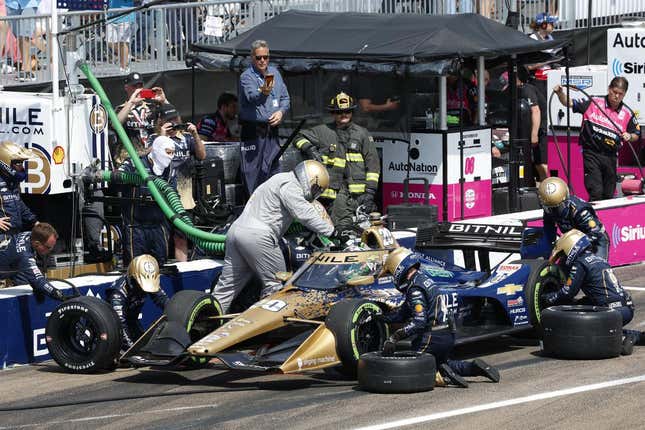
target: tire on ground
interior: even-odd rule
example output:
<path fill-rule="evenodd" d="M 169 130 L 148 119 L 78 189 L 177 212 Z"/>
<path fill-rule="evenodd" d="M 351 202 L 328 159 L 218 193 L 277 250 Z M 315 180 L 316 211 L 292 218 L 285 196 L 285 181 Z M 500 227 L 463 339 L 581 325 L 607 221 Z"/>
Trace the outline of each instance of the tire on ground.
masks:
<path fill-rule="evenodd" d="M 342 364 L 339 370 L 345 376 L 355 378 L 357 374 L 357 366 L 360 355 L 365 353 L 379 350 L 386 339 L 388 334 L 388 326 L 373 316 L 383 313 L 378 304 L 364 299 L 348 299 L 339 302 L 332 306 L 325 322 L 326 326 L 331 330 L 335 337 L 337 354 Z"/>
<path fill-rule="evenodd" d="M 394 356 L 382 356 L 381 352 L 376 351 L 362 354 L 358 363 L 358 384 L 361 389 L 377 393 L 412 393 L 432 390 L 435 386 L 436 360 L 431 354 L 408 351 L 396 352 Z"/>
<path fill-rule="evenodd" d="M 218 319 L 211 319 L 210 317 L 222 315 L 221 307 L 218 301 L 210 294 L 192 290 L 182 290 L 173 295 L 166 306 L 164 311 L 169 321 L 173 321 L 178 323 L 185 328 L 189 335 L 192 343 L 196 342 L 217 328 L 222 324 L 222 320 Z M 208 363 L 208 357 L 191 357 L 191 363 L 196 365 Z"/>
<path fill-rule="evenodd" d="M 550 292 L 555 291 L 563 285 L 565 277 L 561 269 L 556 265 L 550 265 L 548 260 L 519 260 L 511 263 L 515 264 L 528 264 L 531 268 L 531 272 L 523 289 L 526 301 L 526 306 L 530 324 L 541 334 L 541 313 L 544 309 L 544 304 L 541 299 L 544 294 Z"/>
<path fill-rule="evenodd" d="M 83 296 L 70 299 L 57 306 L 48 319 L 45 333 L 48 347 L 51 357 L 64 369 L 73 373 L 94 373 L 113 369 L 118 358 L 122 340 L 119 321 L 115 312 L 109 304 L 95 297 Z"/>
<path fill-rule="evenodd" d="M 622 340 L 622 318 L 619 312 L 605 307 L 582 305 L 566 305 L 547 308 L 542 312 L 541 319 L 543 330 L 543 349 L 546 354 L 557 358 L 572 359 L 600 359 L 617 357 L 621 354 Z"/>

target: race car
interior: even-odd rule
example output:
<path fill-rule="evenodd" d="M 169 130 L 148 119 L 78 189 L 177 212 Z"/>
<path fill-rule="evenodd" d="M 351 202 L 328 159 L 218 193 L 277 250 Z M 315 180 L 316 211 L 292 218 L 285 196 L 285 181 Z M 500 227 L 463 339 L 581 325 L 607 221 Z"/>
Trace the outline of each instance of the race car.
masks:
<path fill-rule="evenodd" d="M 334 367 L 349 376 L 355 376 L 357 363 L 361 354 L 380 349 L 390 330 L 376 315 L 391 311 L 402 304 L 403 298 L 392 283 L 392 278 L 382 273 L 383 264 L 390 248 L 349 251 L 315 252 L 302 267 L 287 279 L 282 289 L 240 313 L 221 316 L 219 305 L 211 295 L 193 291 L 179 291 L 171 300 L 166 309 L 166 320 L 150 330 L 121 359 L 137 365 L 207 362 L 215 357 L 228 368 L 268 372 L 291 373 Z M 439 284 L 447 305 L 453 309 L 457 324 L 457 342 L 461 343 L 518 331 L 539 325 L 540 297 L 544 292 L 562 285 L 561 273 L 551 268 L 545 260 L 523 259 L 497 265 L 492 271 L 469 270 L 430 256 L 426 240 L 417 239 L 420 249 L 426 256 L 420 269 Z M 520 247 L 525 255 L 531 254 L 540 239 L 535 232 L 521 235 Z M 503 250 L 503 246 L 490 240 L 489 235 L 485 241 L 496 250 Z M 441 231 L 434 233 L 434 245 L 440 246 Z M 500 240 L 508 240 L 509 234 L 503 234 Z M 467 247 L 455 240 L 451 240 L 457 245 Z"/>

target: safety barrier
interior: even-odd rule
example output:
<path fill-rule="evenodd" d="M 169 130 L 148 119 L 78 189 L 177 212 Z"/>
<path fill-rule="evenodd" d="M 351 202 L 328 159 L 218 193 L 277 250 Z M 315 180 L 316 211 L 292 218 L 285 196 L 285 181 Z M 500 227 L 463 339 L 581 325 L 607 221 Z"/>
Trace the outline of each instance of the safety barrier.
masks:
<path fill-rule="evenodd" d="M 184 59 L 191 43 L 215 43 L 227 40 L 288 9 L 334 12 L 402 13 L 433 14 L 478 13 L 504 23 L 508 13 L 507 0 L 258 0 L 232 1 L 216 0 L 155 6 L 128 15 L 120 25 L 103 23 L 85 29 L 76 37 L 68 35 L 59 39 L 61 61 L 79 45 L 85 48 L 85 59 L 99 77 L 121 75 L 131 71 L 143 73 L 186 68 Z M 7 86 L 51 81 L 51 14 L 0 17 L 0 36 L 12 26 L 18 35 L 29 34 L 16 40 L 11 30 L 5 47 L 0 46 L 0 85 Z M 586 26 L 587 2 L 576 0 L 524 0 L 518 3 L 522 29 L 527 33 L 531 31 L 527 25 L 535 15 L 546 10 L 561 17 L 555 29 L 572 29 Z M 645 3 L 637 0 L 617 0 L 610 2 L 592 2 L 592 26 L 619 24 L 625 16 L 645 18 Z M 68 28 L 101 20 L 112 15 L 114 11 L 87 11 L 83 12 L 60 12 L 60 29 Z M 127 32 L 130 36 L 127 42 L 118 42 Z M 18 72 L 18 63 L 23 63 L 22 72 Z"/>
<path fill-rule="evenodd" d="M 18 286 L 0 290 L 0 369 L 12 365 L 42 361 L 50 358 L 45 339 L 45 329 L 48 316 L 59 303 L 47 297 L 41 302 L 37 301 L 29 286 Z M 161 287 L 170 297 L 178 291 L 186 289 L 193 290 L 209 291 L 212 282 L 221 271 L 221 263 L 213 260 L 200 260 L 192 262 L 176 264 L 179 273 L 171 275 L 161 275 Z M 68 281 L 76 285 L 83 295 L 105 298 L 105 291 L 114 280 L 118 279 L 118 275 L 106 275 L 104 276 L 88 276 L 73 278 Z M 161 311 L 148 299 L 140 317 L 142 325 L 146 327 L 160 316 Z M 64 289 L 66 296 L 73 293 L 68 285 L 54 281 L 56 287 Z"/>

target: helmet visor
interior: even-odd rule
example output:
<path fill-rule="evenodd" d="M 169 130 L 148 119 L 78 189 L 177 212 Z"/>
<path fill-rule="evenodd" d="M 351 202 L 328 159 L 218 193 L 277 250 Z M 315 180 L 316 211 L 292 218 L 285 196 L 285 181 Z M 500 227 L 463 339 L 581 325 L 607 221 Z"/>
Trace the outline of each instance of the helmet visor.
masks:
<path fill-rule="evenodd" d="M 543 209 L 547 214 L 555 216 L 562 216 L 565 214 L 566 206 L 566 201 L 563 201 L 556 205 L 549 205 L 543 204 Z"/>

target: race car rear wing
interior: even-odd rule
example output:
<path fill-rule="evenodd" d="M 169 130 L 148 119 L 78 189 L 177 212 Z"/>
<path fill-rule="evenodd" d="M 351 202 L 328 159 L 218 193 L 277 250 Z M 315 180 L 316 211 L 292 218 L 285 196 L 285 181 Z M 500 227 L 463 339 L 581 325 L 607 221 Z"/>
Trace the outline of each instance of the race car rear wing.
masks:
<path fill-rule="evenodd" d="M 455 249 L 463 251 L 466 268 L 475 270 L 474 251 L 478 251 L 481 270 L 490 271 L 490 265 L 488 253 L 492 251 L 496 252 L 519 253 L 522 258 L 529 258 L 548 257 L 551 247 L 541 227 L 535 228 L 527 228 L 525 224 L 517 225 L 492 225 L 471 223 L 454 223 L 445 222 L 426 227 L 419 227 L 417 231 L 416 248 L 421 249 Z"/>

